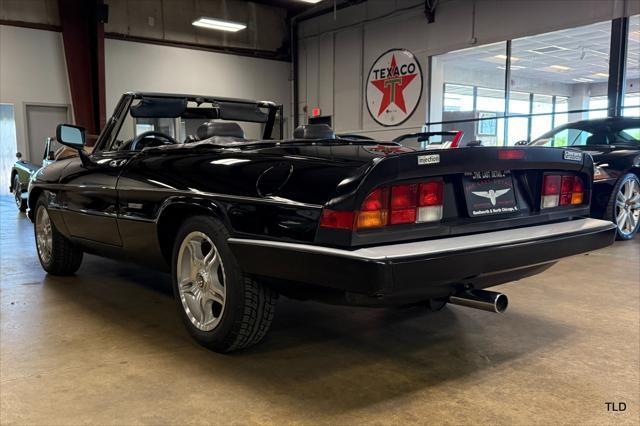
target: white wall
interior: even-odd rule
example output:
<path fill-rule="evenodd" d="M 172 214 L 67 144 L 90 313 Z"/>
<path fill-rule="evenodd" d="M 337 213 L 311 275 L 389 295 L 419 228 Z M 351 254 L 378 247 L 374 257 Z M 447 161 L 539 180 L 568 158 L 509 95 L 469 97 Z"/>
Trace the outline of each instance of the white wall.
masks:
<path fill-rule="evenodd" d="M 285 105 L 285 117 L 288 117 L 290 101 L 290 63 L 196 50 L 109 39 L 105 41 L 105 60 L 107 115 L 112 112 L 121 94 L 128 91 L 145 91 L 211 95 L 251 99 L 268 100 Z M 285 134 L 287 134 L 286 124 L 289 120 L 285 120 Z"/>
<path fill-rule="evenodd" d="M 16 127 L 17 147 L 28 161 L 28 155 L 25 116 L 25 103 L 70 105 L 70 96 L 61 34 L 57 32 L 39 30 L 0 25 L 0 102 L 14 104 Z M 55 129 L 51 129 L 51 133 L 55 134 Z"/>
<path fill-rule="evenodd" d="M 336 21 L 331 13 L 301 22 L 299 26 L 299 101 L 297 108 L 301 124 L 307 120 L 303 107 L 321 106 L 324 111 L 333 111 L 336 132 L 356 131 L 384 138 L 419 129 L 426 120 L 429 95 L 428 74 L 428 57 L 449 51 L 599 22 L 640 13 L 640 2 L 629 0 L 531 0 L 527 1 L 505 0 L 439 0 L 437 8 L 435 22 L 429 25 L 423 13 L 424 1 L 408 0 L 370 0 L 365 3 L 338 11 Z M 391 48 L 407 48 L 418 57 L 425 75 L 422 103 L 408 121 L 393 130 L 382 128 L 371 119 L 362 100 L 363 86 L 363 68 L 365 74 L 375 59 L 382 53 Z M 320 82 L 322 77 L 335 75 L 334 83 Z M 335 64 L 322 60 L 328 56 L 335 59 Z"/>

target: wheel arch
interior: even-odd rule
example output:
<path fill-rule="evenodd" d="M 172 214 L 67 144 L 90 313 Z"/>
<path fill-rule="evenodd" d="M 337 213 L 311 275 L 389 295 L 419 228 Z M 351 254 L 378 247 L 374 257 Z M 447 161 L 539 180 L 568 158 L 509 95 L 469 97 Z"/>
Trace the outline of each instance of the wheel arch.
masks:
<path fill-rule="evenodd" d="M 44 191 L 43 189 L 36 186 L 36 187 L 31 188 L 28 195 L 27 204 L 27 208 L 32 212 L 35 207 L 35 205 L 37 201 L 40 196 Z"/>
<path fill-rule="evenodd" d="M 632 166 L 628 171 L 628 173 L 632 173 L 635 174 L 640 180 L 640 166 Z"/>
<path fill-rule="evenodd" d="M 17 177 L 18 172 L 17 171 L 14 166 L 14 168 L 12 168 L 10 179 L 10 188 L 9 188 L 11 192 L 14 190 L 14 183 L 13 185 L 16 175 Z"/>
<path fill-rule="evenodd" d="M 177 199 L 170 199 L 164 202 L 160 208 L 156 224 L 156 229 L 158 241 L 163 256 L 168 265 L 171 265 L 171 260 L 174 241 L 180 227 L 188 217 L 203 215 L 213 217 L 221 221 L 229 230 L 229 225 L 222 208 L 216 201 L 206 199 L 181 198 Z"/>

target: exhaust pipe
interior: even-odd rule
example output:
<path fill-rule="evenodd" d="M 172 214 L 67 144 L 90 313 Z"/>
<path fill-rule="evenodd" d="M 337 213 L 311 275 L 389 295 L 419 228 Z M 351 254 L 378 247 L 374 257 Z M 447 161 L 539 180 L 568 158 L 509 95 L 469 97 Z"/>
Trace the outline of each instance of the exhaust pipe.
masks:
<path fill-rule="evenodd" d="M 506 295 L 501 293 L 477 289 L 469 289 L 449 297 L 449 303 L 483 310 L 496 313 L 502 313 L 506 311 L 508 304 L 508 299 Z"/>

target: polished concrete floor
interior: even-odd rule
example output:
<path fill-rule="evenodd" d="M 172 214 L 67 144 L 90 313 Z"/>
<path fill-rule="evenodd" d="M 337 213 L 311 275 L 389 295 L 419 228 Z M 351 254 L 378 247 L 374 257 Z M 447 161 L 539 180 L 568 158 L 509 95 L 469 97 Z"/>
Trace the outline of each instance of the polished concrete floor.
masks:
<path fill-rule="evenodd" d="M 502 316 L 454 306 L 435 314 L 418 309 L 386 310 L 336 307 L 281 299 L 271 333 L 262 345 L 234 355 L 220 355 L 201 348 L 190 339 L 175 313 L 168 276 L 125 264 L 88 256 L 76 277 L 62 278 L 45 276 L 36 258 L 30 221 L 16 211 L 8 197 L 0 198 L 1 241 L 0 424 L 91 424 L 367 424 L 639 424 L 640 240 L 616 243 L 613 247 L 562 262 L 540 276 L 498 287 L 510 296 L 510 310 Z M 625 412 L 607 411 L 606 402 L 626 403 Z"/>

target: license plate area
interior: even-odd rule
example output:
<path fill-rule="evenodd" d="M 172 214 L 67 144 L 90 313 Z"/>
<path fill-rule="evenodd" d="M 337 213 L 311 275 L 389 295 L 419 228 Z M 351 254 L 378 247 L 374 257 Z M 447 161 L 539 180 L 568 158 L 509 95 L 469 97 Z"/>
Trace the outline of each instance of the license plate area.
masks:
<path fill-rule="evenodd" d="M 484 171 L 465 173 L 463 180 L 463 184 L 466 202 L 469 216 L 474 217 L 494 215 L 512 214 L 518 212 L 517 202 L 514 190 L 513 178 L 510 171 Z"/>

